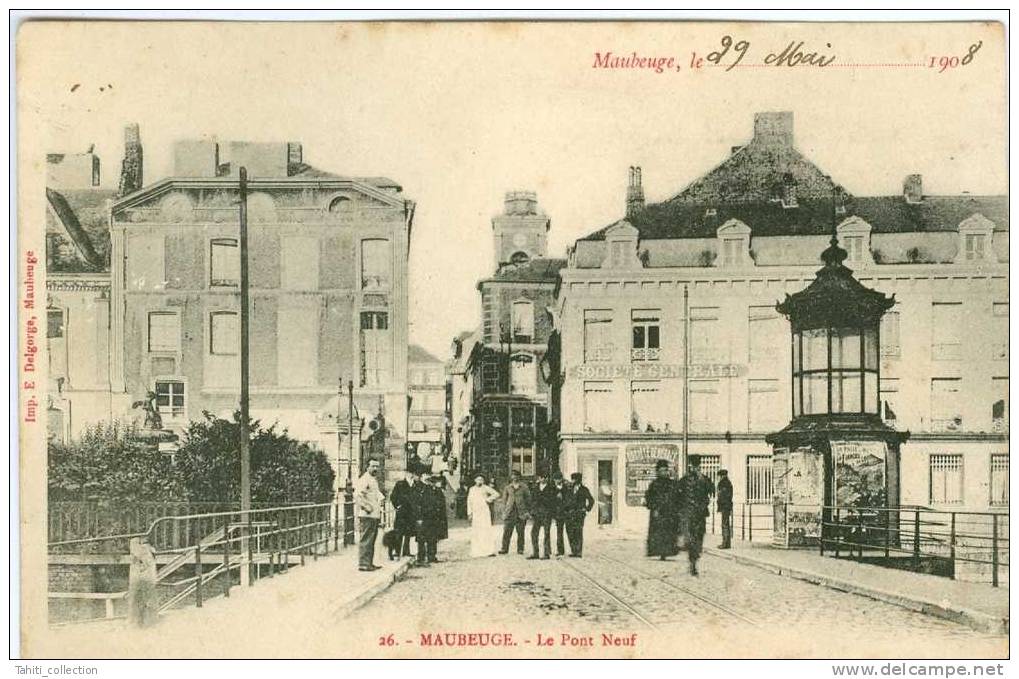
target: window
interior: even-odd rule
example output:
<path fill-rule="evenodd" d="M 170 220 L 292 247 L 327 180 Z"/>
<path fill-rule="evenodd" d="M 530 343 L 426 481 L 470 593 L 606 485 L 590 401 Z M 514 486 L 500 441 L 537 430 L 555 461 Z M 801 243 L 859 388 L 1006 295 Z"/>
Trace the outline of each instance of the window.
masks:
<path fill-rule="evenodd" d="M 654 361 L 659 359 L 660 353 L 660 314 L 657 310 L 649 311 L 636 311 L 632 311 L 632 349 L 631 356 L 633 361 Z"/>
<path fill-rule="evenodd" d="M 533 304 L 529 301 L 513 301 L 511 312 L 512 318 L 513 341 L 521 343 L 529 343 L 533 341 L 534 335 L 534 309 Z"/>
<path fill-rule="evenodd" d="M 534 446 L 533 443 L 514 443 L 511 447 L 511 470 L 517 471 L 524 477 L 534 476 L 536 471 Z"/>
<path fill-rule="evenodd" d="M 180 337 L 181 333 L 180 316 L 175 312 L 161 312 L 149 312 L 148 317 L 148 349 L 149 353 L 158 352 L 178 352 L 180 348 Z"/>
<path fill-rule="evenodd" d="M 1007 301 L 1003 303 L 993 303 L 992 307 L 991 348 L 992 360 L 1008 360 L 1008 339 L 1009 335 L 1008 328 L 1009 305 Z"/>
<path fill-rule="evenodd" d="M 482 364 L 482 391 L 487 394 L 500 393 L 499 380 L 499 365 L 495 357 L 487 357 Z"/>
<path fill-rule="evenodd" d="M 962 307 L 961 303 L 934 303 L 932 307 L 933 316 L 932 359 L 937 360 L 959 360 L 961 355 Z"/>
<path fill-rule="evenodd" d="M 721 362 L 723 355 L 723 341 L 719 332 L 719 307 L 692 307 L 690 311 L 690 364 L 708 364 Z"/>
<path fill-rule="evenodd" d="M 528 263 L 530 258 L 525 252 L 519 251 L 512 254 L 510 260 L 511 264 L 518 266 L 523 265 Z"/>
<path fill-rule="evenodd" d="M 612 414 L 616 408 L 613 396 L 613 381 L 589 381 L 584 383 L 584 416 L 585 430 L 597 432 L 612 430 Z"/>
<path fill-rule="evenodd" d="M 662 397 L 660 381 L 631 381 L 631 411 L 630 430 L 645 432 L 667 432 L 671 430 L 671 410 L 677 406 L 674 401 Z"/>
<path fill-rule="evenodd" d="M 383 386 L 389 383 L 391 372 L 391 351 L 387 312 L 366 311 L 361 313 L 361 350 L 360 354 L 361 386 Z"/>
<path fill-rule="evenodd" d="M 965 246 L 965 261 L 978 261 L 985 259 L 986 247 L 986 242 L 987 238 L 985 234 L 966 234 L 964 238 Z"/>
<path fill-rule="evenodd" d="M 537 390 L 536 371 L 536 362 L 533 355 L 524 353 L 513 354 L 511 361 L 511 376 L 510 393 L 531 395 L 536 394 Z"/>
<path fill-rule="evenodd" d="M 768 432 L 778 429 L 787 423 L 786 400 L 779 398 L 779 380 L 748 380 L 748 432 Z"/>
<path fill-rule="evenodd" d="M 990 495 L 989 504 L 993 506 L 1008 506 L 1009 502 L 1009 483 L 1008 479 L 1009 465 L 1009 454 L 992 454 L 990 457 Z"/>
<path fill-rule="evenodd" d="M 722 412 L 720 394 L 720 382 L 716 379 L 709 380 L 689 380 L 690 397 L 689 418 L 691 431 L 703 432 L 711 431 L 720 427 L 719 416 Z"/>
<path fill-rule="evenodd" d="M 862 235 L 844 236 L 841 243 L 847 254 L 847 259 L 851 262 L 861 262 L 863 259 L 863 247 L 864 239 Z"/>
<path fill-rule="evenodd" d="M 931 382 L 931 415 L 933 431 L 960 431 L 963 425 L 962 410 L 962 403 L 959 378 L 934 378 Z"/>
<path fill-rule="evenodd" d="M 175 380 L 155 381 L 156 406 L 159 413 L 164 419 L 177 420 L 184 419 L 186 415 L 185 404 L 185 386 L 183 381 Z"/>
<path fill-rule="evenodd" d="M 900 316 L 899 312 L 891 311 L 882 316 L 880 327 L 881 355 L 884 357 L 892 357 L 896 358 L 901 355 L 900 338 Z"/>
<path fill-rule="evenodd" d="M 347 196 L 338 196 L 331 201 L 328 207 L 328 212 L 333 213 L 347 212 L 352 209 L 353 203 Z"/>
<path fill-rule="evenodd" d="M 899 382 L 899 378 L 882 378 L 880 386 L 881 414 L 883 420 L 890 425 L 894 426 L 897 420 Z"/>
<path fill-rule="evenodd" d="M 994 377 L 992 380 L 992 405 L 991 409 L 992 423 L 992 431 L 1000 433 L 1004 433 L 1008 432 L 1008 420 L 1009 416 L 1008 399 L 1008 377 Z"/>
<path fill-rule="evenodd" d="M 391 287 L 391 253 L 390 242 L 385 239 L 367 239 L 362 241 L 361 272 L 363 289 L 381 289 Z"/>
<path fill-rule="evenodd" d="M 767 504 L 772 502 L 772 461 L 770 455 L 748 455 L 746 459 L 746 502 L 756 504 Z"/>
<path fill-rule="evenodd" d="M 67 365 L 66 340 L 66 319 L 63 309 L 47 309 L 47 345 L 49 360 L 49 374 L 51 379 L 67 378 Z"/>
<path fill-rule="evenodd" d="M 211 240 L 210 271 L 210 286 L 215 287 L 238 287 L 240 282 L 240 267 L 238 241 L 232 238 L 220 238 Z"/>
<path fill-rule="evenodd" d="M 606 362 L 612 360 L 614 349 L 611 336 L 612 322 L 611 312 L 607 310 L 584 310 L 584 362 Z"/>
<path fill-rule="evenodd" d="M 722 242 L 722 264 L 725 266 L 737 266 L 744 263 L 744 253 L 747 249 L 746 242 L 744 238 L 725 238 Z"/>
<path fill-rule="evenodd" d="M 710 480 L 713 486 L 717 488 L 718 477 L 718 473 L 721 468 L 721 455 L 700 455 L 700 466 L 702 474 Z"/>
<path fill-rule="evenodd" d="M 239 314 L 231 311 L 219 311 L 210 314 L 210 353 L 214 355 L 235 355 L 239 353 L 240 339 Z"/>
<path fill-rule="evenodd" d="M 756 369 L 770 365 L 780 367 L 775 359 L 782 345 L 783 339 L 788 340 L 786 323 L 778 314 L 773 306 L 751 306 L 748 311 L 749 325 L 749 361 Z"/>
<path fill-rule="evenodd" d="M 961 504 L 963 500 L 963 456 L 959 454 L 931 454 L 929 462 L 929 500 L 931 504 Z"/>

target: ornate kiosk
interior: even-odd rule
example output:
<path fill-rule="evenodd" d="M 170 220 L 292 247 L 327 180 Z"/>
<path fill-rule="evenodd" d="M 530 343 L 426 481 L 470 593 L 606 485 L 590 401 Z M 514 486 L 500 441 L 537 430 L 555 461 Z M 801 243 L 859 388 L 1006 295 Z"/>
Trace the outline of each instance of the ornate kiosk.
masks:
<path fill-rule="evenodd" d="M 808 287 L 778 303 L 777 310 L 790 319 L 792 348 L 792 421 L 783 429 L 766 437 L 773 450 L 774 544 L 785 547 L 815 546 L 831 528 L 831 518 L 834 507 L 881 508 L 898 506 L 900 447 L 909 434 L 896 431 L 883 422 L 880 413 L 880 319 L 896 300 L 861 284 L 844 264 L 847 254 L 833 234 L 830 246 L 820 255 L 824 264 Z M 869 519 L 884 522 L 897 519 L 880 510 Z"/>

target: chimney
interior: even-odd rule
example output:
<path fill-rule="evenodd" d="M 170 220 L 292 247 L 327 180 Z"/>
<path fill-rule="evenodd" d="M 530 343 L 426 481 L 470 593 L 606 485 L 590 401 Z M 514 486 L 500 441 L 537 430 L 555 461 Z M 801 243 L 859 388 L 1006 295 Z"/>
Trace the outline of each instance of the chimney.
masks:
<path fill-rule="evenodd" d="M 629 180 L 626 197 L 626 216 L 628 217 L 642 210 L 645 206 L 645 200 L 642 186 L 641 167 L 630 166 L 629 171 Z"/>
<path fill-rule="evenodd" d="M 125 147 L 118 193 L 122 196 L 133 192 L 141 188 L 143 184 L 143 151 L 140 139 L 140 130 L 137 122 L 125 126 Z"/>
<path fill-rule="evenodd" d="M 299 142 L 288 142 L 287 145 L 288 167 L 288 174 L 291 175 L 295 174 L 303 163 L 303 153 L 302 144 Z"/>
<path fill-rule="evenodd" d="M 922 174 L 910 174 L 904 179 L 903 186 L 903 194 L 907 203 L 914 204 L 920 203 L 923 199 L 922 178 Z"/>
<path fill-rule="evenodd" d="M 792 147 L 794 142 L 793 131 L 793 114 L 790 110 L 780 112 L 760 112 L 755 114 L 754 125 L 754 141 L 765 144 L 787 147 Z"/>

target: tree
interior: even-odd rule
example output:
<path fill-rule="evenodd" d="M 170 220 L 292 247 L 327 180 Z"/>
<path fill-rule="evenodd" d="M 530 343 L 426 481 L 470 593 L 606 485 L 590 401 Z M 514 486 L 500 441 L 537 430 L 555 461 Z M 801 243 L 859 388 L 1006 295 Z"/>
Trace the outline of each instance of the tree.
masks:
<path fill-rule="evenodd" d="M 291 438 L 285 430 L 278 432 L 275 425 L 263 429 L 258 420 L 251 420 L 251 494 L 253 502 L 275 504 L 302 502 L 329 502 L 333 496 L 334 473 L 324 453 L 303 442 Z M 240 414 L 235 411 L 233 421 L 217 418 L 206 411 L 203 420 L 190 422 L 176 456 L 176 474 L 190 501 L 240 502 Z"/>
<path fill-rule="evenodd" d="M 50 501 L 122 501 L 126 502 L 175 500 L 181 496 L 181 489 L 174 474 L 170 458 L 150 443 L 139 440 L 136 426 L 117 422 L 101 422 L 86 429 L 78 440 L 65 443 L 51 440 L 48 445 L 48 484 Z"/>

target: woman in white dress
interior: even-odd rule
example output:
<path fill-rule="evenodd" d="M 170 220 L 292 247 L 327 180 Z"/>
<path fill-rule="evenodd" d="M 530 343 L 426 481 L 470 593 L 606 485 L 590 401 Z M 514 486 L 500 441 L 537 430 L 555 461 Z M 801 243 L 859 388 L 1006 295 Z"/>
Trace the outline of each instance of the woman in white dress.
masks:
<path fill-rule="evenodd" d="M 484 477 L 479 476 L 474 479 L 474 485 L 469 490 L 467 500 L 467 511 L 471 524 L 471 547 L 470 554 L 471 558 L 494 556 L 496 552 L 496 542 L 493 536 L 490 505 L 499 497 L 498 492 L 486 484 Z"/>

